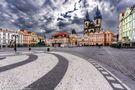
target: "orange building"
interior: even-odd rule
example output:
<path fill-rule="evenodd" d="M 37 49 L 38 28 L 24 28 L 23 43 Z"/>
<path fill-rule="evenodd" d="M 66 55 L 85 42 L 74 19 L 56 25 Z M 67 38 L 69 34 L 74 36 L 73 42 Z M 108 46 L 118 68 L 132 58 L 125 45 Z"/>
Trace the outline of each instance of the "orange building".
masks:
<path fill-rule="evenodd" d="M 21 29 L 19 32 L 21 32 L 23 35 L 23 46 L 30 46 L 28 45 L 34 46 L 38 43 L 39 39 L 38 40 L 38 35 L 34 32 L 26 30 Z"/>
<path fill-rule="evenodd" d="M 30 34 L 28 30 L 25 30 L 21 29 L 20 31 L 23 35 L 23 46 L 27 46 L 31 43 L 29 42 L 30 40 Z"/>

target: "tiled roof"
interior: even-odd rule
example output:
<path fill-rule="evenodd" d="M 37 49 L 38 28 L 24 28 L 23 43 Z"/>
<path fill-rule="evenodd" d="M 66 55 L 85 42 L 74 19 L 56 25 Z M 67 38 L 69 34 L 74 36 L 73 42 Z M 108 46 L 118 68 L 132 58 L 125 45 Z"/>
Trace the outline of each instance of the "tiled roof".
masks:
<path fill-rule="evenodd" d="M 68 35 L 68 33 L 66 32 L 57 32 L 52 35 L 53 36 L 59 36 Z"/>

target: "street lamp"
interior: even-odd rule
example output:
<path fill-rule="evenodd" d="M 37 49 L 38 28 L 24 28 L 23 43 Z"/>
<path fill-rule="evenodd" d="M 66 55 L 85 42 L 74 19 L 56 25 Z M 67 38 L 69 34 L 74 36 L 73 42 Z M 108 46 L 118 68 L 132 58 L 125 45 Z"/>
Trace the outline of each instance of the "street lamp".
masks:
<path fill-rule="evenodd" d="M 11 36 L 15 38 L 14 45 L 14 50 L 16 53 L 17 49 L 16 42 L 16 38 L 20 36 L 15 34 Z"/>

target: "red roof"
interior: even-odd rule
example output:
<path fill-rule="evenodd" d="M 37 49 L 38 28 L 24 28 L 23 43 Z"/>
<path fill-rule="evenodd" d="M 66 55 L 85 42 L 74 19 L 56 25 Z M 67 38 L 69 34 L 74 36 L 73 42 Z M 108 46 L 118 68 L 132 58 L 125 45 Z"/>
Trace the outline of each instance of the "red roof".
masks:
<path fill-rule="evenodd" d="M 63 36 L 64 34 L 64 36 L 69 34 L 66 32 L 57 32 L 52 35 L 53 36 L 57 36 L 55 37 L 59 36 Z"/>

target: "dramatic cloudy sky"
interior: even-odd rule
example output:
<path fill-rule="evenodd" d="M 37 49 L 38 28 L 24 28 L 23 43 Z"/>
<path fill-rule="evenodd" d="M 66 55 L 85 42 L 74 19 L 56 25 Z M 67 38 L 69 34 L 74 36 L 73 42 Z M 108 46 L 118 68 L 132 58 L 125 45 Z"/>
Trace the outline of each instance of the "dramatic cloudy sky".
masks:
<path fill-rule="evenodd" d="M 123 11 L 125 8 L 131 6 L 135 4 L 135 0 L 0 0 L 0 27 L 9 28 L 16 30 L 20 28 L 28 29 L 32 31 L 39 32 L 37 33 L 45 32 L 46 36 L 55 31 L 65 31 L 69 32 L 72 30 L 70 29 L 75 29 L 77 33 L 82 33 L 83 29 L 83 18 L 84 20 L 86 10 L 88 10 L 90 14 L 90 18 L 93 19 L 93 15 L 95 14 L 96 7 L 98 6 L 100 10 L 103 17 L 103 25 L 102 25 L 104 30 L 109 28 L 113 31 L 115 32 L 117 31 L 118 17 L 119 12 Z"/>

